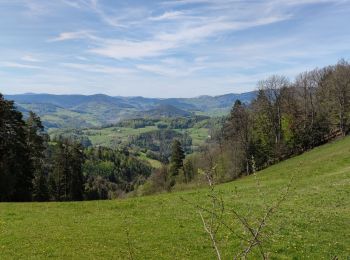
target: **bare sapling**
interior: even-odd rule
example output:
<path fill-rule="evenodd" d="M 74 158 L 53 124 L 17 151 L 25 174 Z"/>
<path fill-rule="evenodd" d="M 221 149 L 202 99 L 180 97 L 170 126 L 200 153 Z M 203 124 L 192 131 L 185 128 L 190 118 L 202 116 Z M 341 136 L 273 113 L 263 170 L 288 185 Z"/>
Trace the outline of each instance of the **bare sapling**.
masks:
<path fill-rule="evenodd" d="M 263 244 L 269 239 L 269 235 L 265 231 L 268 221 L 286 199 L 290 191 L 291 186 L 293 179 L 293 175 L 288 184 L 281 192 L 276 201 L 272 203 L 267 203 L 265 194 L 262 191 L 261 184 L 256 171 L 254 158 L 252 158 L 252 166 L 254 179 L 255 179 L 257 195 L 261 200 L 263 204 L 263 211 L 260 218 L 250 219 L 234 207 L 226 207 L 221 192 L 216 190 L 214 177 L 215 167 L 212 167 L 208 170 L 200 170 L 200 174 L 204 175 L 208 183 L 210 192 L 208 196 L 210 206 L 206 207 L 192 203 L 187 200 L 183 199 L 197 209 L 204 229 L 208 235 L 216 255 L 217 259 L 222 259 L 222 253 L 219 244 L 219 240 L 220 232 L 228 232 L 230 236 L 234 237 L 240 241 L 240 246 L 233 249 L 233 259 L 247 259 L 248 255 L 252 253 L 255 249 L 262 259 L 268 259 L 269 257 L 268 253 L 265 249 Z M 238 231 L 244 229 L 243 235 Z M 228 218 L 224 216 L 232 216 Z M 251 212 L 249 215 L 253 215 Z"/>

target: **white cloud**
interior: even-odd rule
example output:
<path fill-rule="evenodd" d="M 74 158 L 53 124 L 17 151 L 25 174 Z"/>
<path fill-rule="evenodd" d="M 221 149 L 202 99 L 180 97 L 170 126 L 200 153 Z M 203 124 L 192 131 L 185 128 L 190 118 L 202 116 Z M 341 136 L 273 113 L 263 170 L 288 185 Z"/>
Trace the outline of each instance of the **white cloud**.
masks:
<path fill-rule="evenodd" d="M 135 66 L 141 70 L 165 77 L 178 78 L 184 78 L 184 77 L 188 78 L 193 76 L 197 73 L 208 68 L 208 63 L 206 63 L 207 57 L 198 57 L 192 59 L 170 58 L 165 58 L 160 60 L 155 64 L 139 64 Z"/>
<path fill-rule="evenodd" d="M 196 4 L 203 4 L 215 3 L 214 1 L 210 0 L 176 0 L 172 1 L 166 1 L 161 4 L 166 5 L 179 5 Z M 216 0 L 218 4 L 220 1 L 220 0 Z"/>
<path fill-rule="evenodd" d="M 154 39 L 142 41 L 114 40 L 105 40 L 98 43 L 99 47 L 90 49 L 89 52 L 116 59 L 137 59 L 149 57 L 155 57 L 164 55 L 170 50 L 189 45 L 205 39 L 225 31 L 233 31 L 242 30 L 247 28 L 269 24 L 281 21 L 288 18 L 288 16 L 280 17 L 274 16 L 276 17 L 271 17 L 263 18 L 248 22 L 234 22 L 215 20 L 207 22 L 209 24 L 202 25 L 190 26 L 171 33 L 160 33 L 156 35 Z"/>
<path fill-rule="evenodd" d="M 41 69 L 41 67 L 32 65 L 24 64 L 16 62 L 2 62 L 4 63 L 0 63 L 0 66 L 3 67 L 10 68 L 27 69 Z"/>
<path fill-rule="evenodd" d="M 159 56 L 163 54 L 168 50 L 176 47 L 176 43 L 172 42 L 156 41 L 157 40 L 147 41 L 127 41 L 111 40 L 107 40 L 98 47 L 90 50 L 90 52 L 107 57 L 118 59 L 137 59 L 141 58 Z"/>
<path fill-rule="evenodd" d="M 301 5 L 312 4 L 329 3 L 339 3 L 349 1 L 347 0 L 285 0 L 285 3 L 288 5 Z"/>
<path fill-rule="evenodd" d="M 85 71 L 90 72 L 102 73 L 107 74 L 128 74 L 133 72 L 131 69 L 115 67 L 111 66 L 107 66 L 95 64 L 89 64 L 71 63 L 62 63 L 61 65 L 68 68 L 76 69 Z"/>
<path fill-rule="evenodd" d="M 82 39 L 92 39 L 96 40 L 97 38 L 91 32 L 83 30 L 83 31 L 68 32 L 64 32 L 59 35 L 60 36 L 47 40 L 50 42 L 55 42 L 71 40 Z"/>
<path fill-rule="evenodd" d="M 78 9 L 91 8 L 92 4 L 93 4 L 93 0 L 73 0 L 75 1 L 69 0 L 61 0 L 63 3 L 71 7 L 77 8 Z"/>
<path fill-rule="evenodd" d="M 159 16 L 154 16 L 149 18 L 149 20 L 154 21 L 172 20 L 177 19 L 183 18 L 185 14 L 185 12 L 181 11 L 169 11 L 171 12 L 166 12 Z"/>
<path fill-rule="evenodd" d="M 148 64 L 141 64 L 136 66 L 138 69 L 153 73 L 159 75 L 166 77 L 175 77 L 173 78 L 181 77 L 185 77 L 190 75 L 195 72 L 205 68 L 205 66 L 195 66 L 183 67 L 175 66 L 177 67 L 171 66 L 165 66 L 161 64 L 160 65 Z"/>
<path fill-rule="evenodd" d="M 42 61 L 36 58 L 31 55 L 26 55 L 22 57 L 21 56 L 21 60 L 28 62 L 40 62 Z"/>
<path fill-rule="evenodd" d="M 69 0 L 61 0 L 62 2 L 71 7 L 82 10 L 89 10 L 93 12 L 98 15 L 99 18 L 105 23 L 110 26 L 115 27 L 124 27 L 124 25 L 122 25 L 120 20 L 121 20 L 119 16 L 107 14 L 102 7 L 98 0 L 77 0 L 73 1 Z"/>
<path fill-rule="evenodd" d="M 87 58 L 83 56 L 76 56 L 76 59 L 83 61 L 88 61 L 88 58 Z"/>

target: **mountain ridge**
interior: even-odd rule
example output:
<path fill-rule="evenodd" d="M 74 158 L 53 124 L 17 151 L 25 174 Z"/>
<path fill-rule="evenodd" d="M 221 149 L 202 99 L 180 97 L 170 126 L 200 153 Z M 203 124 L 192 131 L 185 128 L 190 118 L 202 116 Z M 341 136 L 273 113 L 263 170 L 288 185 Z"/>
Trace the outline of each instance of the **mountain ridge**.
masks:
<path fill-rule="evenodd" d="M 232 93 L 215 96 L 204 95 L 190 98 L 150 98 L 139 96 L 121 97 L 123 96 L 111 96 L 104 94 L 83 95 L 79 94 L 66 94 L 62 95 L 50 94 L 40 94 L 30 93 L 10 95 L 4 95 L 6 99 L 13 100 L 19 109 L 27 115 L 30 110 L 36 113 L 42 118 L 44 125 L 48 128 L 77 128 L 108 125 L 116 123 L 126 119 L 130 119 L 141 116 L 154 117 L 160 116 L 177 117 L 184 117 L 196 114 L 213 115 L 223 115 L 228 113 L 234 102 L 238 99 L 245 103 L 250 103 L 252 99 L 256 97 L 257 91 L 252 91 L 238 94 Z"/>

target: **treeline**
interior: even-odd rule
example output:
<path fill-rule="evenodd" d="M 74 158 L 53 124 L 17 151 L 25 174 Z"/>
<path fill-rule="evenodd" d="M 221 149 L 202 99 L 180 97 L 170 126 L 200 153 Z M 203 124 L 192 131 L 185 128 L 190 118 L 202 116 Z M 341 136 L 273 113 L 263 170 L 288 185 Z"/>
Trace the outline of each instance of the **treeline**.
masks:
<path fill-rule="evenodd" d="M 254 170 L 258 170 L 327 142 L 337 137 L 347 135 L 350 130 L 350 64 L 344 60 L 340 60 L 336 65 L 301 73 L 291 82 L 284 76 L 274 75 L 265 80 L 259 82 L 257 97 L 249 104 L 245 104 L 237 100 L 233 106 L 229 115 L 220 127 L 213 128 L 210 142 L 201 147 L 201 152 L 189 155 L 184 159 L 181 169 L 178 173 L 183 174 L 182 178 L 177 177 L 178 185 L 189 180 L 195 182 L 204 181 L 199 169 L 214 169 L 215 179 L 222 182 L 232 180 L 241 176 L 251 174 Z M 155 184 L 164 179 L 165 171 L 169 171 L 169 167 L 153 175 L 144 188 L 148 188 L 143 193 L 151 193 L 152 189 L 159 191 Z"/>
<path fill-rule="evenodd" d="M 329 141 L 338 136 L 344 136 L 349 132 L 350 126 L 350 64 L 344 60 L 340 60 L 337 65 L 302 73 L 291 83 L 286 77 L 274 75 L 258 83 L 258 95 L 249 105 L 242 104 L 240 101 L 236 101 L 224 125 L 216 136 L 216 142 L 209 147 L 206 152 L 202 153 L 203 161 L 214 161 L 218 166 L 216 171 L 221 178 L 228 179 L 235 178 L 243 174 L 250 174 L 254 168 L 260 169 Z M 207 159 L 208 155 L 214 158 Z"/>
<path fill-rule="evenodd" d="M 84 148 L 77 140 L 61 138 L 50 143 L 49 137 L 45 132 L 39 117 L 31 112 L 25 121 L 22 115 L 15 107 L 13 102 L 6 100 L 0 93 L 0 201 L 65 201 L 89 199 L 100 199 L 115 198 L 133 190 L 138 185 L 146 180 L 152 170 L 149 164 L 134 157 L 125 150 L 114 150 L 100 147 L 92 148 Z"/>
<path fill-rule="evenodd" d="M 108 126 L 110 127 L 114 126 L 119 127 L 124 127 L 137 129 L 139 128 L 143 128 L 149 126 L 156 126 L 160 129 L 168 128 L 171 129 L 186 129 L 194 127 L 198 123 L 205 120 L 209 120 L 211 118 L 207 116 L 197 115 L 192 115 L 194 116 L 186 117 L 172 117 L 159 119 L 157 118 L 144 118 L 126 119 L 116 124 Z"/>

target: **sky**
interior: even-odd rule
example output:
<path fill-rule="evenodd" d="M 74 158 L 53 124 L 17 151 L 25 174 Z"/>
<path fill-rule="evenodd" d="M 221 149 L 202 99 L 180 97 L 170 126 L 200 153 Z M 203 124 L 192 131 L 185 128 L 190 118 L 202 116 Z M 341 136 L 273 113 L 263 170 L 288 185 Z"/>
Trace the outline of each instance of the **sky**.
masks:
<path fill-rule="evenodd" d="M 350 0 L 166 0 L 162 1 L 148 0 L 0 0 L 0 92 L 7 94 L 30 93 L 77 94 L 92 94 L 101 93 L 116 96 L 175 97 L 190 97 L 202 95 L 217 95 L 229 93 L 241 93 L 256 89 L 257 82 L 275 74 L 285 75 L 292 80 L 298 73 L 318 67 L 334 64 L 341 58 L 350 60 Z"/>

